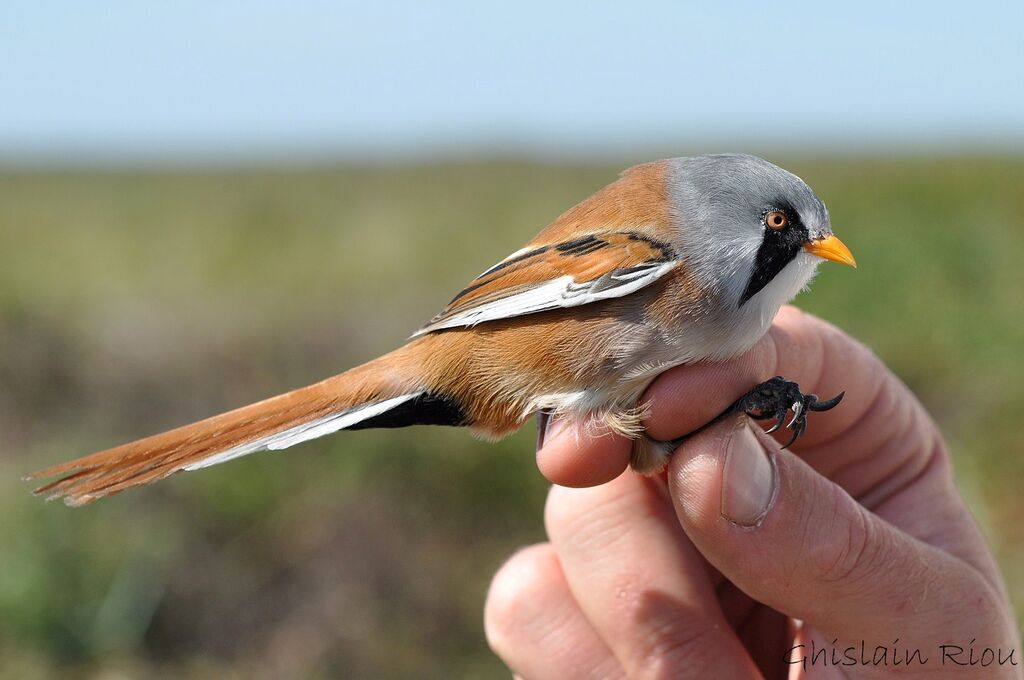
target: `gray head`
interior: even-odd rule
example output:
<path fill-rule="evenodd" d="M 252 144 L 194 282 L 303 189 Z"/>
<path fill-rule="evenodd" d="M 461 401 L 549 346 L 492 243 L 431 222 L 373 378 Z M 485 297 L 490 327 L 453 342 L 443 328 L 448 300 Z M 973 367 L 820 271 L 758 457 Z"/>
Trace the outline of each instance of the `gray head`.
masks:
<path fill-rule="evenodd" d="M 742 154 L 717 154 L 670 160 L 670 191 L 682 248 L 691 270 L 735 309 L 753 300 L 776 309 L 807 285 L 823 258 L 854 264 L 849 251 L 833 236 L 827 209 L 807 184 L 798 177 L 758 157 Z"/>

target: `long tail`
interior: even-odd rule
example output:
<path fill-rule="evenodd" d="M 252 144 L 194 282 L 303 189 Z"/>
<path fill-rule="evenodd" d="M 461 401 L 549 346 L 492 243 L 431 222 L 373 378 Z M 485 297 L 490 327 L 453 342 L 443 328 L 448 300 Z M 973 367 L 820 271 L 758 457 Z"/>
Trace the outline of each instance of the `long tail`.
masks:
<path fill-rule="evenodd" d="M 430 392 L 417 374 L 415 341 L 387 355 L 327 380 L 188 425 L 35 472 L 27 478 L 63 477 L 33 491 L 50 499 L 63 498 L 68 505 L 80 506 L 135 486 L 152 483 L 183 470 L 196 470 L 264 450 L 278 450 L 341 430 L 426 424 L 465 425 L 465 417 L 455 402 Z"/>

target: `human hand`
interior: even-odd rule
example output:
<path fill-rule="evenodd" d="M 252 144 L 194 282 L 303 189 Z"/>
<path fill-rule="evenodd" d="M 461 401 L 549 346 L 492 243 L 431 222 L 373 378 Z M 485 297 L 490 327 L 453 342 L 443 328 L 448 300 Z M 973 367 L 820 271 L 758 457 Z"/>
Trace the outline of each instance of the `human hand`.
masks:
<path fill-rule="evenodd" d="M 630 446 L 623 438 L 552 424 L 538 457 L 539 468 L 553 482 L 544 517 L 550 542 L 523 549 L 510 558 L 493 579 L 486 606 L 485 627 L 492 648 L 518 676 L 529 679 L 603 677 L 783 677 L 814 672 L 815 677 L 875 677 L 902 672 L 985 673 L 985 677 L 1022 677 L 1021 652 L 1009 600 L 991 552 L 953 484 L 949 457 L 937 427 L 914 396 L 870 351 L 834 327 L 788 306 L 754 348 L 732 362 L 679 367 L 659 376 L 643 397 L 652 404 L 647 431 L 656 439 L 669 440 L 699 429 L 755 384 L 777 374 L 798 382 L 803 390 L 827 397 L 846 389 L 842 407 L 809 419 L 808 433 L 787 451 L 744 416 L 734 416 L 692 436 L 674 454 L 666 475 L 648 479 L 626 471 Z"/>

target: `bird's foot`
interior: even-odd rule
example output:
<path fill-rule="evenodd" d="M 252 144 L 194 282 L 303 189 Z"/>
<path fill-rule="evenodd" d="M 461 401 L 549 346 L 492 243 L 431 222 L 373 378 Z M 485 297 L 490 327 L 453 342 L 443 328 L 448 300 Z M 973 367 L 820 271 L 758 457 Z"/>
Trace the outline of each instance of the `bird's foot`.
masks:
<path fill-rule="evenodd" d="M 797 383 L 786 380 L 780 376 L 776 376 L 755 387 L 735 402 L 723 415 L 741 412 L 757 420 L 773 418 L 777 421 L 767 432 L 771 434 L 783 426 L 788 411 L 792 409 L 793 417 L 786 426 L 793 431 L 793 435 L 783 448 L 790 447 L 807 429 L 807 417 L 810 412 L 821 412 L 830 410 L 842 401 L 845 391 L 830 399 L 822 401 L 814 394 L 803 394 Z"/>
<path fill-rule="evenodd" d="M 806 431 L 808 412 L 820 412 L 832 409 L 842 401 L 845 391 L 826 401 L 820 401 L 815 394 L 804 395 L 800 390 L 799 385 L 780 376 L 776 376 L 754 387 L 718 416 L 697 430 L 670 441 L 649 440 L 640 450 L 657 452 L 661 454 L 662 467 L 676 448 L 695 434 L 736 413 L 743 413 L 756 420 L 775 418 L 777 422 L 766 432 L 771 433 L 783 426 L 788 411 L 792 409 L 794 416 L 786 427 L 793 429 L 793 435 L 783 448 L 789 447 Z M 647 465 L 638 466 L 636 452 L 638 448 L 634 447 L 633 468 L 649 474 L 657 465 L 654 461 L 658 456 L 650 456 L 647 460 Z"/>

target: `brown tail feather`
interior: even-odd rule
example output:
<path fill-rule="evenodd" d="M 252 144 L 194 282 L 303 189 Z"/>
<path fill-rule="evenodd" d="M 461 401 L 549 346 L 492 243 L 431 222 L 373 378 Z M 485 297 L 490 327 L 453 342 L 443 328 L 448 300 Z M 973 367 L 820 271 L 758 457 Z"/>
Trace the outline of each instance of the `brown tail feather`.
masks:
<path fill-rule="evenodd" d="M 197 466 L 217 455 L 307 423 L 366 404 L 393 398 L 417 387 L 415 377 L 408 375 L 410 366 L 405 346 L 390 354 L 327 380 L 188 425 L 44 469 L 30 475 L 26 479 L 63 476 L 33 491 L 50 499 L 63 498 L 68 505 L 79 506 L 132 487 L 155 482 L 186 468 Z"/>

